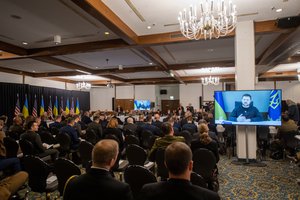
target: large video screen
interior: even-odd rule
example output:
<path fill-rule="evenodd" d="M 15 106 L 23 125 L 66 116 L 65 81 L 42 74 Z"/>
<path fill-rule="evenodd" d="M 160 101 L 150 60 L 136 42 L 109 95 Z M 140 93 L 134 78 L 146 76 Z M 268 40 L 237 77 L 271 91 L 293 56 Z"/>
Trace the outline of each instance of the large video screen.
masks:
<path fill-rule="evenodd" d="M 150 100 L 134 100 L 134 110 L 150 110 L 151 103 Z"/>
<path fill-rule="evenodd" d="M 277 126 L 281 126 L 281 106 L 282 94 L 281 90 L 240 90 L 238 91 L 215 91 L 214 94 L 215 102 L 214 100 L 215 108 L 215 123 L 218 124 L 249 125 L 256 125 Z"/>

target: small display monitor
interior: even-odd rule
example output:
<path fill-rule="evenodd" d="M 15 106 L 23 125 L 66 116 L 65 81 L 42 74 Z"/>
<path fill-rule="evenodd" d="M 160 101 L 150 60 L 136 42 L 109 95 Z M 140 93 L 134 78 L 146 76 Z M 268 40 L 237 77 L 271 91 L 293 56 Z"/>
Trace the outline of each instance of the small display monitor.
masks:
<path fill-rule="evenodd" d="M 134 100 L 134 110 L 150 110 L 151 106 L 151 104 L 150 100 Z"/>

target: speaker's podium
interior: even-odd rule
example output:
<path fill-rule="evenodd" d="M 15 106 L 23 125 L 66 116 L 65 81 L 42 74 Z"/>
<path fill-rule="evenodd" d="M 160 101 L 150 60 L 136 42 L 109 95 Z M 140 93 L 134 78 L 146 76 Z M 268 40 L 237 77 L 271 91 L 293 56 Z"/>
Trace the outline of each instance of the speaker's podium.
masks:
<path fill-rule="evenodd" d="M 267 165 L 264 163 L 258 162 L 257 159 L 257 153 L 256 155 L 257 149 L 257 143 L 256 126 L 241 125 L 237 125 L 239 126 L 236 126 L 236 148 L 237 160 L 232 161 L 233 164 L 255 166 L 264 167 Z"/>

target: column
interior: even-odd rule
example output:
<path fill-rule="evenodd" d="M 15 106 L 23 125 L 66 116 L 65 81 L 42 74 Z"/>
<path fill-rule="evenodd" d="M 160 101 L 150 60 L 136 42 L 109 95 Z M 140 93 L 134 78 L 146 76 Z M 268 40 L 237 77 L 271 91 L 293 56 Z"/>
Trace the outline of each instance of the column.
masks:
<path fill-rule="evenodd" d="M 253 21 L 244 21 L 242 22 L 238 22 L 235 32 L 235 65 L 236 71 L 235 76 L 236 90 L 255 90 L 255 38 L 254 25 Z M 237 126 L 236 130 L 237 146 L 237 155 L 238 159 L 246 159 L 246 126 Z M 248 159 L 256 159 L 256 150 L 257 146 L 256 135 L 256 126 L 247 126 L 248 142 Z"/>

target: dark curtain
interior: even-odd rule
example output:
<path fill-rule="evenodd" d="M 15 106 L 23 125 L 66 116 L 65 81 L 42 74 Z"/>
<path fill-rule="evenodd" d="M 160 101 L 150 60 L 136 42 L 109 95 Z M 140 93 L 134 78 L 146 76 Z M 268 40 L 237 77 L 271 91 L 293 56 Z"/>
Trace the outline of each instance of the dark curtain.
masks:
<path fill-rule="evenodd" d="M 70 107 L 71 110 L 71 101 L 73 96 L 74 102 L 74 112 L 76 107 L 76 100 L 78 97 L 80 104 L 79 102 L 80 110 L 86 111 L 90 109 L 90 93 L 81 91 L 73 91 L 53 88 L 34 86 L 24 84 L 4 83 L 0 83 L 0 115 L 8 115 L 8 126 L 12 124 L 12 120 L 14 116 L 15 107 L 17 100 L 17 94 L 19 94 L 20 106 L 20 111 L 21 113 L 24 104 L 25 98 L 25 94 L 27 94 L 29 110 L 29 114 L 32 115 L 32 110 L 34 103 L 35 96 L 36 94 L 37 104 L 38 105 L 37 110 L 38 116 L 40 111 L 41 97 L 43 94 L 44 102 L 44 108 L 47 112 L 50 99 L 51 95 L 52 106 L 52 110 L 55 103 L 55 98 L 57 95 L 58 101 L 58 109 L 59 111 L 61 97 L 63 97 L 64 102 L 64 109 L 65 109 L 67 97 L 68 99 L 69 97 Z"/>

